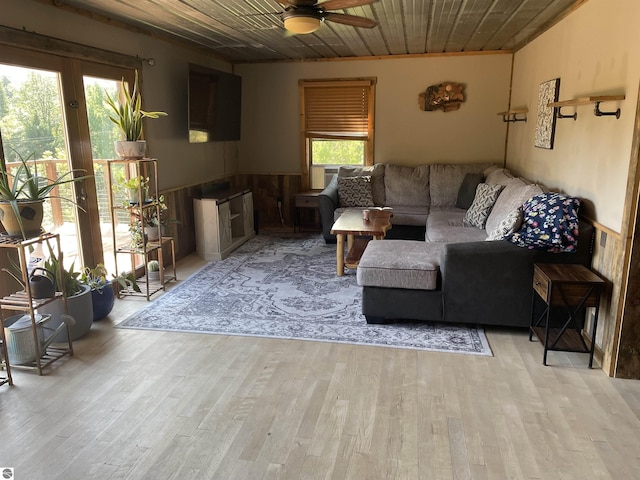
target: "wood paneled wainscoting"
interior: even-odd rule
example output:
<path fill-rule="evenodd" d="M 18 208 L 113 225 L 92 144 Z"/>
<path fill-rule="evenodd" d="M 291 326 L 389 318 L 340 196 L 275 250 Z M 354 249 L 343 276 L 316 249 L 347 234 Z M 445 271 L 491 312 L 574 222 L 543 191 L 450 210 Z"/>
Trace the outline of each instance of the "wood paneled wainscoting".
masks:
<path fill-rule="evenodd" d="M 253 190 L 254 208 L 258 215 L 260 227 L 283 227 L 293 229 L 295 210 L 295 196 L 302 191 L 302 174 L 240 174 L 235 177 L 236 185 L 248 185 Z M 281 200 L 281 209 L 277 206 Z"/>
<path fill-rule="evenodd" d="M 175 218 L 179 220 L 179 224 L 169 225 L 165 234 L 175 239 L 176 259 L 180 259 L 196 251 L 193 202 L 193 198 L 213 189 L 220 183 L 227 182 L 232 186 L 249 186 L 253 193 L 254 209 L 258 223 L 258 229 L 262 227 L 272 227 L 293 228 L 295 209 L 295 195 L 301 191 L 301 174 L 239 174 L 199 184 L 165 190 L 160 193 L 164 195 L 170 218 Z M 281 208 L 277 208 L 280 200 Z"/>

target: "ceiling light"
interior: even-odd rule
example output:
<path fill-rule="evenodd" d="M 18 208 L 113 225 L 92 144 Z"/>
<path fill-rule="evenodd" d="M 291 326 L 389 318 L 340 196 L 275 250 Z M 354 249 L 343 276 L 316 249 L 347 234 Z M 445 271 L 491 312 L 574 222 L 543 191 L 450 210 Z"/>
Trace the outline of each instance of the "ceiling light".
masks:
<path fill-rule="evenodd" d="M 295 34 L 308 34 L 313 32 L 319 29 L 321 23 L 321 19 L 317 17 L 297 15 L 295 16 L 289 16 L 284 19 L 284 27 L 289 31 Z"/>

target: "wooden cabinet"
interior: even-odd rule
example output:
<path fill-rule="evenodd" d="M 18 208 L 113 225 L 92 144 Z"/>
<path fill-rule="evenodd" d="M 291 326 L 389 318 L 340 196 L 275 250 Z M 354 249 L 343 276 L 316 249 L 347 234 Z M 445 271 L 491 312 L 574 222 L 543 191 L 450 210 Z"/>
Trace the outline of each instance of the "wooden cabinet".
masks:
<path fill-rule="evenodd" d="M 236 248 L 256 235 L 253 226 L 253 199 L 251 190 L 245 187 L 221 190 L 200 198 L 194 198 L 194 213 L 196 240 L 196 248 L 199 256 L 206 260 L 220 260 L 225 258 Z"/>

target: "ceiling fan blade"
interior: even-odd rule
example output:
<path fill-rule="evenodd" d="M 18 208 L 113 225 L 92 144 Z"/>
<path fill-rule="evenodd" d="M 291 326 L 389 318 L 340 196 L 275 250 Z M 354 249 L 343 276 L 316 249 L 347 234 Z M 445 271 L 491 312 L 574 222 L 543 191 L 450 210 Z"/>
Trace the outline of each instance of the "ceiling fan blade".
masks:
<path fill-rule="evenodd" d="M 326 11 L 329 10 L 333 10 L 349 8 L 367 5 L 375 2 L 378 0 L 328 0 L 316 5 Z"/>
<path fill-rule="evenodd" d="M 326 12 L 328 13 L 323 14 L 325 20 L 333 22 L 356 27 L 367 28 L 372 28 L 377 26 L 379 24 L 376 21 L 368 18 L 351 15 Z"/>
<path fill-rule="evenodd" d="M 309 6 L 313 6 L 318 2 L 315 0 L 276 0 L 278 3 L 285 7 Z"/>

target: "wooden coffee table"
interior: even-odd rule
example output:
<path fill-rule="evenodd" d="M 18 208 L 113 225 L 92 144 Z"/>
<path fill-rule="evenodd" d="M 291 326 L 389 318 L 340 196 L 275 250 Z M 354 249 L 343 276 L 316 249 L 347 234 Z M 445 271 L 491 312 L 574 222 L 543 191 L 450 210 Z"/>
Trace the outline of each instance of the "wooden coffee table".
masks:
<path fill-rule="evenodd" d="M 383 210 L 370 210 L 369 220 L 364 222 L 362 211 L 353 209 L 346 209 L 336 221 L 332 227 L 331 234 L 335 234 L 337 238 L 336 260 L 337 266 L 337 276 L 343 276 L 345 266 L 352 269 L 357 268 L 360 259 L 369 240 L 368 238 L 355 238 L 355 236 L 361 236 L 372 237 L 376 240 L 380 240 L 384 238 L 387 232 L 391 227 L 390 218 L 393 212 L 389 209 Z M 345 261 L 345 235 L 347 239 L 348 254 Z"/>

